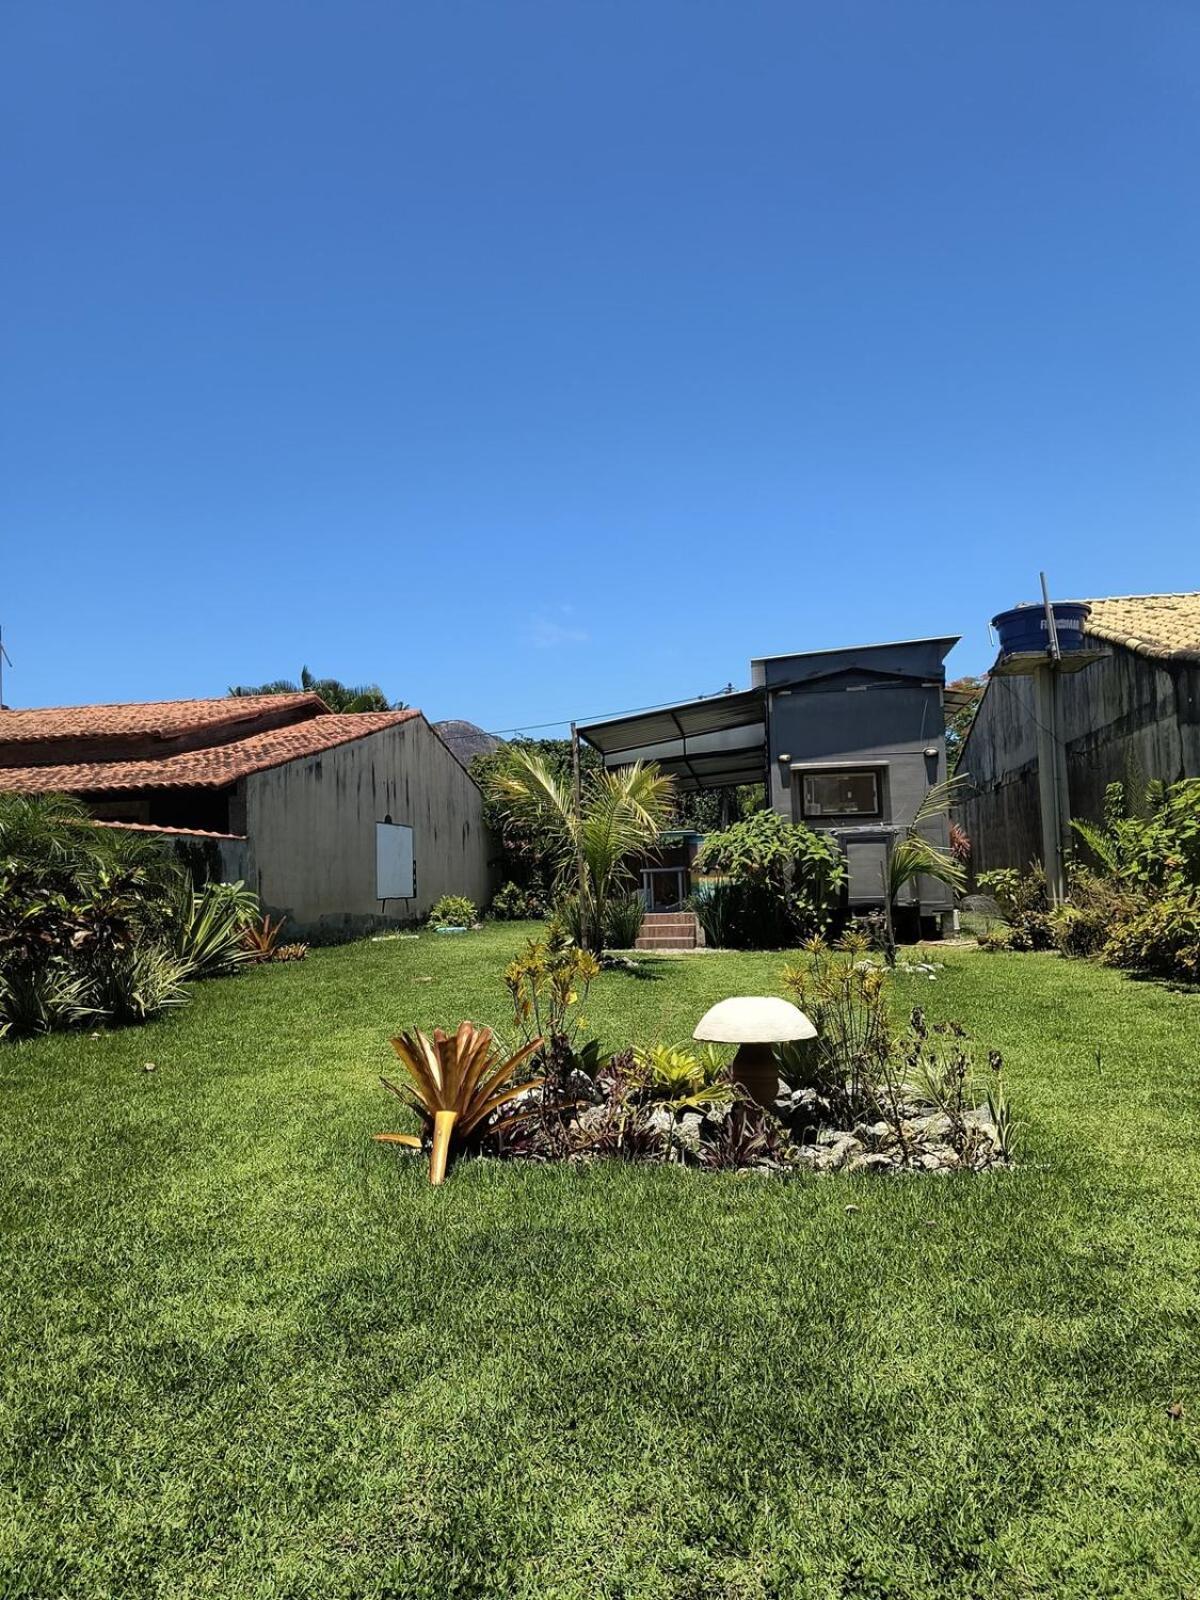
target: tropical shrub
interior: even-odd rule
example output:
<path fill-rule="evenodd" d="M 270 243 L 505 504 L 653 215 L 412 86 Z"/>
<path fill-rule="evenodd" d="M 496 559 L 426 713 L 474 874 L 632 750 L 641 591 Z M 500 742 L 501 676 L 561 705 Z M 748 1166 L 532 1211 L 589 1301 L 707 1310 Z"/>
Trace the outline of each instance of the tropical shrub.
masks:
<path fill-rule="evenodd" d="M 1086 958 L 1099 955 L 1115 930 L 1140 910 L 1144 897 L 1119 881 L 1074 864 L 1070 873 L 1070 901 L 1052 909 L 1048 915 L 1049 927 L 1056 946 L 1067 957 Z"/>
<path fill-rule="evenodd" d="M 490 906 L 490 915 L 496 920 L 533 920 L 545 917 L 549 909 L 544 890 L 537 882 L 525 886 L 509 879 L 495 895 Z"/>
<path fill-rule="evenodd" d="M 290 943 L 277 945 L 272 952 L 269 959 L 274 963 L 280 963 L 301 961 L 306 959 L 309 949 L 308 943 L 302 942 L 292 942 Z"/>
<path fill-rule="evenodd" d="M 707 947 L 721 949 L 744 948 L 750 946 L 761 930 L 761 921 L 752 914 L 751 897 L 742 885 L 719 881 L 707 881 L 697 885 L 688 902 L 703 931 Z M 782 924 L 784 918 L 777 908 L 777 901 L 768 903 L 768 915 Z"/>
<path fill-rule="evenodd" d="M 834 837 L 783 819 L 775 810 L 763 810 L 706 839 L 696 856 L 695 871 L 717 875 L 724 884 L 700 887 L 691 902 L 711 943 L 739 948 L 775 948 L 824 929 L 840 898 L 845 878 L 845 861 Z"/>
<path fill-rule="evenodd" d="M 83 805 L 68 796 L 52 795 L 0 795 L 0 1036 L 16 1038 L 82 1023 L 138 1023 L 186 1000 L 185 979 L 236 970 L 250 955 L 241 945 L 247 922 L 258 914 L 258 900 L 241 885 L 210 884 L 198 892 L 170 849 L 157 839 L 95 825 Z"/>
<path fill-rule="evenodd" d="M 287 919 L 283 917 L 273 919 L 265 913 L 261 918 L 246 924 L 242 934 L 242 947 L 247 951 L 249 961 L 256 963 L 278 963 L 304 960 L 308 953 L 308 944 L 303 942 L 281 943 L 281 937 Z"/>
<path fill-rule="evenodd" d="M 40 964 L 14 964 L 0 971 L 0 1037 L 27 1037 L 76 1026 L 96 1016 L 88 980 L 61 958 L 54 957 Z"/>
<path fill-rule="evenodd" d="M 1152 781 L 1138 793 L 1132 784 L 1113 783 L 1106 790 L 1102 824 L 1075 818 L 1071 826 L 1090 851 L 1104 874 L 1152 894 L 1187 885 L 1200 885 L 1200 779 L 1186 779 L 1169 786 Z"/>
<path fill-rule="evenodd" d="M 431 909 L 428 919 L 430 926 L 443 926 L 472 927 L 478 919 L 478 909 L 468 897 L 451 895 L 441 896 Z"/>
<path fill-rule="evenodd" d="M 544 939 L 527 941 L 522 953 L 507 965 L 504 978 L 512 1003 L 517 1031 L 526 1042 L 535 1041 L 537 1065 L 545 1077 L 550 1098 L 558 1094 L 569 1095 L 571 1074 L 579 1070 L 594 1076 L 601 1060 L 598 1041 L 580 1042 L 586 1020 L 583 1011 L 591 985 L 601 970 L 595 956 L 575 944 L 561 924 L 552 921 Z"/>
<path fill-rule="evenodd" d="M 846 1121 L 877 1113 L 883 1105 L 895 1100 L 899 1091 L 899 1074 L 894 1058 L 895 1037 L 889 1013 L 887 969 L 866 959 L 867 942 L 855 935 L 842 940 L 836 950 L 817 937 L 805 943 L 805 960 L 784 970 L 783 983 L 817 1030 L 817 1037 L 789 1056 L 786 1064 L 807 1066 L 802 1082 L 793 1076 L 794 1086 L 812 1087 L 831 1109 L 835 1119 Z"/>
<path fill-rule="evenodd" d="M 1190 982 L 1200 981 L 1200 889 L 1186 887 L 1176 889 L 1148 902 L 1143 909 L 1118 926 L 1104 946 L 1103 959 L 1107 964 L 1154 976 Z"/>
<path fill-rule="evenodd" d="M 712 1135 L 701 1147 L 699 1157 L 702 1166 L 715 1170 L 736 1170 L 768 1164 L 781 1164 L 787 1153 L 786 1133 L 777 1119 L 750 1099 L 739 1097 L 730 1105 L 728 1114 L 717 1122 Z"/>
<path fill-rule="evenodd" d="M 1055 938 L 1050 916 L 1051 907 L 1045 873 L 1040 864 L 1035 864 L 1026 874 L 1014 868 L 998 869 L 980 874 L 979 888 L 994 899 L 1007 923 L 1009 936 L 1004 948 L 1020 951 L 1048 950 L 1054 947 Z"/>
<path fill-rule="evenodd" d="M 639 892 L 635 891 L 628 894 L 613 896 L 608 903 L 605 915 L 604 942 L 606 947 L 617 950 L 633 949 L 641 932 L 645 914 L 643 898 Z"/>
<path fill-rule="evenodd" d="M 185 1004 L 188 999 L 186 979 L 197 975 L 189 962 L 159 943 L 144 939 L 134 941 L 109 953 L 104 960 L 94 962 L 90 968 L 88 990 L 89 1004 L 97 1015 L 117 1024 L 137 1024 L 150 1020 L 165 1010 Z"/>
<path fill-rule="evenodd" d="M 965 829 L 956 821 L 951 820 L 948 825 L 950 854 L 956 862 L 965 867 L 970 861 L 972 850 L 971 840 Z"/>
<path fill-rule="evenodd" d="M 892 1022 L 889 1002 L 890 968 L 867 959 L 865 940 L 848 936 L 833 950 L 817 938 L 807 943 L 805 963 L 785 969 L 784 982 L 817 1029 L 817 1037 L 783 1058 L 794 1086 L 812 1093 L 823 1114 L 839 1126 L 864 1125 L 879 1119 L 908 1164 L 914 1157 L 920 1115 L 931 1112 L 945 1120 L 945 1140 L 964 1163 L 972 1165 L 992 1147 L 1006 1160 L 1011 1152 L 1013 1122 L 1003 1083 L 1003 1062 L 999 1052 L 989 1051 L 987 1089 L 983 1089 L 966 1031 L 955 1021 L 928 1025 L 922 1008 L 913 1008 L 903 1030 Z M 987 1102 L 992 1129 L 984 1130 L 976 1106 L 982 1095 Z"/>

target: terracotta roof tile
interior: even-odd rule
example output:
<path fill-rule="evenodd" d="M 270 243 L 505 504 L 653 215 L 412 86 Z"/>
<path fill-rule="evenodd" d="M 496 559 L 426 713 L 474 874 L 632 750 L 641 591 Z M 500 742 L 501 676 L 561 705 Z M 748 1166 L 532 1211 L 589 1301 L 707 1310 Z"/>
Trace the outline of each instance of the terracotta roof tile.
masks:
<path fill-rule="evenodd" d="M 0 791 L 35 792 L 65 791 L 70 792 L 155 788 L 222 788 L 249 774 L 305 757 L 421 716 L 418 710 L 318 715 L 297 723 L 256 733 L 240 740 L 157 759 L 114 761 L 51 766 L 0 767 Z"/>
<path fill-rule="evenodd" d="M 0 710 L 0 741 L 10 743 L 141 735 L 167 737 L 188 731 L 228 725 L 268 712 L 287 710 L 309 715 L 328 711 L 318 695 L 305 692 L 279 695 L 231 696 L 219 698 Z"/>
<path fill-rule="evenodd" d="M 1085 624 L 1085 631 L 1094 637 L 1123 646 L 1145 656 L 1162 659 L 1200 660 L 1200 592 L 1102 598 L 1090 601 L 1091 613 Z"/>
<path fill-rule="evenodd" d="M 244 842 L 247 836 L 243 835 L 204 829 L 153 824 L 111 819 L 88 819 L 87 825 L 109 829 L 132 831 L 162 836 L 206 839 Z"/>

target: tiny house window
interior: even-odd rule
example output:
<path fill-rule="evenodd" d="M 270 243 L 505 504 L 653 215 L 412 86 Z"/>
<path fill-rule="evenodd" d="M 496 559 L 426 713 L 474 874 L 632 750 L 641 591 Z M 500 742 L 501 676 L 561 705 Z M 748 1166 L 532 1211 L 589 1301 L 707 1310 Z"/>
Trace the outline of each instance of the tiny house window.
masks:
<path fill-rule="evenodd" d="M 878 773 L 870 769 L 829 772 L 811 772 L 803 775 L 803 813 L 805 817 L 835 817 L 856 816 L 877 817 L 881 814 Z"/>

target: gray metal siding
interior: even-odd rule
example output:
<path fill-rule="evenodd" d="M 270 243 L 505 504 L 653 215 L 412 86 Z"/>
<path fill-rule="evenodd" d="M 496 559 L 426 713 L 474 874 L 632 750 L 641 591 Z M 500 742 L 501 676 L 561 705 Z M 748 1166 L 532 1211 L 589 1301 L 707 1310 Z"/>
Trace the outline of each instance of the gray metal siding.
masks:
<path fill-rule="evenodd" d="M 862 819 L 858 828 L 846 820 L 807 820 L 808 825 L 834 832 L 846 846 L 859 837 L 864 851 L 851 857 L 850 903 L 880 900 L 877 848 L 866 849 L 867 838 L 885 828 L 897 832 L 910 826 L 930 787 L 946 777 L 941 661 L 926 661 L 927 650 L 916 660 L 919 677 L 897 680 L 858 668 L 852 651 L 834 679 L 784 684 L 781 664 L 764 663 L 766 680 L 777 679 L 768 692 L 769 803 L 781 814 L 801 821 L 800 774 L 790 770 L 797 764 L 853 765 L 883 763 L 882 816 L 878 819 Z M 944 886 L 920 880 L 920 908 L 926 915 L 952 909 L 953 897 Z M 949 843 L 945 818 L 935 820 L 927 829 L 930 839 L 944 847 Z M 905 666 L 904 647 L 895 647 L 894 669 Z"/>

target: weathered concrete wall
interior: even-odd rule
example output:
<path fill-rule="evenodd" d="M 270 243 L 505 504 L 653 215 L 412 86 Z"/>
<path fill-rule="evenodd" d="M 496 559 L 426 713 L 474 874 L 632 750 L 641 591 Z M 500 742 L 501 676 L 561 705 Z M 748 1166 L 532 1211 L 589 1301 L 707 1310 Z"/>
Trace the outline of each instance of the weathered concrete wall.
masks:
<path fill-rule="evenodd" d="M 1134 774 L 1169 781 L 1200 775 L 1200 664 L 1154 661 L 1119 646 L 1111 656 L 1062 679 L 1060 700 L 1072 815 L 1094 819 L 1101 817 L 1106 786 Z M 974 793 L 957 814 L 972 840 L 972 867 L 976 873 L 998 867 L 1025 866 L 1042 855 L 1038 801 L 1033 685 L 1030 677 L 991 678 L 959 767 L 971 776 Z"/>
<path fill-rule="evenodd" d="M 492 897 L 491 846 L 483 821 L 481 792 L 421 716 L 326 751 L 246 778 L 240 790 L 249 842 L 247 880 L 273 912 L 287 914 L 290 931 L 312 934 L 363 930 L 378 924 L 395 924 L 423 917 L 442 893 L 465 894 L 482 907 Z M 413 827 L 417 895 L 411 902 L 388 902 L 386 918 L 376 898 L 375 824 L 390 816 L 393 822 Z"/>

